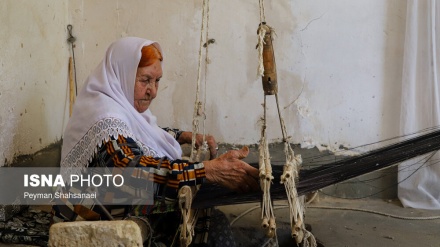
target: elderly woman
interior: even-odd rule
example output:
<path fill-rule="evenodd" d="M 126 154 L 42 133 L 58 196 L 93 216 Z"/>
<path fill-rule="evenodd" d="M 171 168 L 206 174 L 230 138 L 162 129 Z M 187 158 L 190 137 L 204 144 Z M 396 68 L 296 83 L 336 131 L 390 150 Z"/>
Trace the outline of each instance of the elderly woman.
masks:
<path fill-rule="evenodd" d="M 240 160 L 248 155 L 248 149 L 232 150 L 214 159 L 197 163 L 192 163 L 181 159 L 182 153 L 180 144 L 191 143 L 192 133 L 169 128 L 160 128 L 156 122 L 156 118 L 148 108 L 157 95 L 162 73 L 162 50 L 158 43 L 135 37 L 127 37 L 118 40 L 110 45 L 103 60 L 87 79 L 79 94 L 71 117 L 64 134 L 61 167 L 134 167 L 147 170 L 154 175 L 154 204 L 147 205 L 125 206 L 122 218 L 132 215 L 143 216 L 153 226 L 157 239 L 176 230 L 169 221 L 170 217 L 177 223 L 181 220 L 175 203 L 179 188 L 185 185 L 197 187 L 205 183 L 214 183 L 239 192 L 244 192 L 258 189 L 258 170 Z M 70 206 L 58 204 L 54 206 L 54 222 L 81 220 L 107 220 L 114 217 L 112 209 L 104 210 L 96 205 L 86 206 Z M 214 138 L 208 137 L 211 158 L 216 155 L 217 147 Z M 170 236 L 166 236 L 159 240 L 169 245 Z M 196 144 L 201 145 L 202 136 L 198 134 Z M 166 207 L 162 204 L 166 201 Z"/>

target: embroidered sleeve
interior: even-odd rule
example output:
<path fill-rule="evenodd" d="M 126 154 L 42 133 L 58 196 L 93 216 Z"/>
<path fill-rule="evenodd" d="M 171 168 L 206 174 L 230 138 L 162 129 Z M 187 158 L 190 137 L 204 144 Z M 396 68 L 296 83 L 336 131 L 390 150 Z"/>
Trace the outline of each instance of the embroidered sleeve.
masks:
<path fill-rule="evenodd" d="M 193 163 L 183 160 L 170 160 L 164 157 L 156 157 L 143 155 L 143 149 L 131 138 L 126 138 L 119 134 L 117 139 L 113 138 L 103 143 L 89 165 L 89 167 L 107 167 L 111 169 L 118 167 L 134 167 L 150 175 L 146 176 L 135 176 L 129 185 L 130 189 L 124 191 L 124 196 L 141 194 L 140 192 L 145 190 L 145 181 L 153 183 L 151 194 L 152 193 L 154 197 L 154 204 L 147 203 L 130 207 L 130 214 L 135 215 L 148 215 L 173 211 L 178 209 L 176 202 L 179 188 L 185 185 L 199 188 L 205 179 L 205 171 L 203 163 Z M 109 220 L 108 214 L 103 213 L 101 208 L 94 204 L 88 205 L 74 205 L 74 201 L 65 202 L 60 199 L 55 199 L 59 202 L 53 206 L 52 210 L 54 222 L 82 220 Z M 125 206 L 116 205 L 108 212 L 116 219 L 127 215 L 121 215 L 121 206 L 125 211 Z M 103 191 L 104 198 L 109 198 L 114 195 L 113 191 L 108 192 Z M 124 199 L 119 196 L 118 199 Z"/>
<path fill-rule="evenodd" d="M 149 173 L 153 174 L 153 180 L 156 185 L 155 197 L 160 198 L 164 197 L 172 200 L 177 198 L 178 189 L 183 186 L 186 185 L 199 187 L 205 180 L 205 172 L 203 163 L 191 163 L 185 160 L 170 160 L 165 157 L 161 157 L 143 156 L 141 149 L 133 139 L 124 137 L 119 134 L 118 139 L 113 138 L 109 141 L 103 143 L 98 154 L 98 161 L 101 166 L 105 164 L 108 167 L 127 167 L 133 160 L 136 162 L 135 167 L 143 168 L 149 171 Z"/>

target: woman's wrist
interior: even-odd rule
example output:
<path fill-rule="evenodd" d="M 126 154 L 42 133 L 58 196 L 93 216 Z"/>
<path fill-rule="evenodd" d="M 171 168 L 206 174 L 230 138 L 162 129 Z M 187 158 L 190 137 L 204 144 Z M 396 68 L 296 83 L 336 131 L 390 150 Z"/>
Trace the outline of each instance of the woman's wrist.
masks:
<path fill-rule="evenodd" d="M 192 137 L 192 132 L 185 131 L 181 131 L 181 132 L 177 138 L 177 134 L 176 136 L 176 140 L 177 140 L 179 144 L 184 144 L 191 143 Z"/>
<path fill-rule="evenodd" d="M 212 178 L 213 180 L 212 175 L 212 163 L 213 161 L 211 160 L 209 161 L 204 161 L 202 162 L 204 166 L 205 172 L 205 181 L 208 183 L 213 183 Z"/>

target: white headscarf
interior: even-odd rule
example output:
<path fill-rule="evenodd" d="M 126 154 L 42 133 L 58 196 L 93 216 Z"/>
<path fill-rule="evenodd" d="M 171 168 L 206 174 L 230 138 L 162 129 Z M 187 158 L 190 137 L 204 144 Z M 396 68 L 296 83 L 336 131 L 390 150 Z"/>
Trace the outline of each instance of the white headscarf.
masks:
<path fill-rule="evenodd" d="M 175 139 L 157 125 L 156 118 L 149 109 L 143 113 L 139 113 L 134 107 L 134 87 L 136 74 L 141 55 L 141 50 L 143 46 L 153 45 L 162 53 L 161 49 L 158 43 L 152 41 L 134 37 L 126 37 L 118 40 L 110 45 L 103 60 L 87 79 L 80 92 L 74 106 L 73 112 L 64 134 L 61 161 L 61 167 L 86 167 L 104 140 L 108 141 L 112 135 L 115 139 L 119 135 L 133 138 L 143 150 L 145 155 L 157 156 L 161 157 L 165 156 L 171 159 L 177 159 L 181 157 L 181 148 Z"/>

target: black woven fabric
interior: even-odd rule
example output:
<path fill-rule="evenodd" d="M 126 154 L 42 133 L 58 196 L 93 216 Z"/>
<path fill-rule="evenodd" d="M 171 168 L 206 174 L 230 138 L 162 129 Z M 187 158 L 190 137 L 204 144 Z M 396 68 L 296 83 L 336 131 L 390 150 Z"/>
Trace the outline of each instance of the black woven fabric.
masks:
<path fill-rule="evenodd" d="M 234 247 L 236 246 L 230 224 L 224 213 L 218 210 L 214 210 L 211 216 L 210 227 L 209 231 L 208 244 L 209 247 Z"/>
<path fill-rule="evenodd" d="M 1 242 L 5 243 L 14 244 L 23 244 L 43 246 L 47 246 L 48 244 L 49 228 L 50 224 L 51 214 L 43 211 L 28 209 L 30 210 L 25 210 L 16 215 L 12 218 L 5 222 L 0 222 L 0 238 Z"/>

